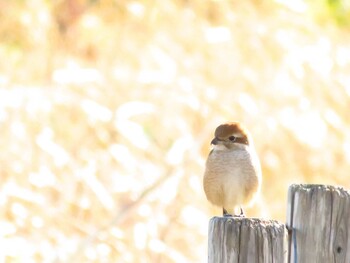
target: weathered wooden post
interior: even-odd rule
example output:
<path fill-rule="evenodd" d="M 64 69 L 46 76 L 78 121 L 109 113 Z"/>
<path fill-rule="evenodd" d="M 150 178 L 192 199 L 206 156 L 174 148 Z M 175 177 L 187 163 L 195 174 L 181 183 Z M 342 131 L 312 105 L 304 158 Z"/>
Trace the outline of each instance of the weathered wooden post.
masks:
<path fill-rule="evenodd" d="M 263 263 L 282 263 L 287 262 L 287 231 L 285 225 L 273 220 L 266 220 L 249 218 L 229 217 L 215 217 L 210 220 L 209 226 L 208 259 L 208 263 L 252 263 L 256 262 Z"/>
<path fill-rule="evenodd" d="M 289 240 L 289 262 L 307 263 L 311 262 L 324 263 L 350 263 L 350 193 L 340 187 L 317 185 L 292 185 L 289 189 L 288 199 L 287 220 L 288 228 L 292 230 Z"/>

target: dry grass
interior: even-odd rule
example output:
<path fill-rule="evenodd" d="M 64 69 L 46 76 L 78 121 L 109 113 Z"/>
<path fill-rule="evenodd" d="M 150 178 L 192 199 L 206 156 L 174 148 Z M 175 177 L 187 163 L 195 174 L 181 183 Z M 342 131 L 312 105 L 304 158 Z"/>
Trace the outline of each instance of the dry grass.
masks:
<path fill-rule="evenodd" d="M 0 1 L 0 70 L 1 183 L 0 188 L 1 215 L 0 220 L 1 245 L 0 262 L 206 262 L 207 223 L 210 217 L 221 212 L 210 207 L 204 196 L 201 183 L 204 164 L 213 130 L 222 120 L 242 120 L 253 134 L 263 167 L 264 181 L 261 200 L 248 211 L 248 215 L 285 220 L 287 187 L 292 183 L 340 184 L 349 189 L 350 133 L 349 115 L 350 95 L 350 37 L 341 30 L 329 24 L 317 25 L 306 12 L 296 12 L 272 2 L 218 1 L 203 2 L 198 0 L 184 1 L 52 1 Z"/>

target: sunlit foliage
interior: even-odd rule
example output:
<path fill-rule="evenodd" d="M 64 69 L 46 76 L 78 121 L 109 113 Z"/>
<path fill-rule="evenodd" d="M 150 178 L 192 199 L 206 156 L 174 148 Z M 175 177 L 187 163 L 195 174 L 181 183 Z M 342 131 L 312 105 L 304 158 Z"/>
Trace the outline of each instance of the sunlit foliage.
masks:
<path fill-rule="evenodd" d="M 302 1 L 180 1 L 114 1 L 110 0 L 4 1 L 0 2 L 0 146 L 0 205 L 0 259 L 4 262 L 207 262 L 207 225 L 211 216 L 220 214 L 220 209 L 212 208 L 206 200 L 202 188 L 202 175 L 214 129 L 221 121 L 236 120 L 244 122 L 253 135 L 263 168 L 263 186 L 260 201 L 246 212 L 249 216 L 271 218 L 285 221 L 288 184 L 295 183 L 339 184 L 349 188 L 350 134 L 349 114 L 350 96 L 350 39 L 345 27 L 337 27 L 337 23 L 321 23 L 313 17 L 310 3 Z"/>

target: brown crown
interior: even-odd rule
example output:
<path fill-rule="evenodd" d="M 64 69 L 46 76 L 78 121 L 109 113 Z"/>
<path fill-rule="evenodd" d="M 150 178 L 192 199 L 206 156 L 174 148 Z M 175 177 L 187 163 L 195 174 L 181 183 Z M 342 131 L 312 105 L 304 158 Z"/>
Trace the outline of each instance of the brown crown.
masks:
<path fill-rule="evenodd" d="M 243 134 L 242 135 L 242 137 L 244 137 L 248 138 L 248 132 L 246 128 L 244 126 L 237 122 L 227 122 L 229 123 L 222 124 L 216 128 L 215 133 L 215 137 L 220 138 L 226 138 L 230 136 L 235 133 Z"/>

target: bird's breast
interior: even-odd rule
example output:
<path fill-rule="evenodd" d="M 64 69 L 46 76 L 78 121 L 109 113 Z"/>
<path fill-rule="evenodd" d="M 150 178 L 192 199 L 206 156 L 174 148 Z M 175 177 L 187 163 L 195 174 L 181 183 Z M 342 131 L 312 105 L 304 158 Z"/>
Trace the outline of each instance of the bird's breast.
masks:
<path fill-rule="evenodd" d="M 261 176 L 260 165 L 256 153 L 244 148 L 242 149 L 213 151 L 209 156 L 207 160 L 205 173 L 204 176 L 204 189 L 209 200 L 213 203 L 218 205 L 222 205 L 226 203 L 234 203 L 245 202 L 250 197 L 252 193 L 257 191 Z"/>
<path fill-rule="evenodd" d="M 232 175 L 233 176 L 243 174 L 247 174 L 251 172 L 255 172 L 258 168 L 259 164 L 257 158 L 255 154 L 247 150 L 228 150 L 226 151 L 213 151 L 209 156 L 207 160 L 206 166 L 206 170 L 211 173 L 215 173 L 217 177 L 218 176 L 228 176 Z"/>

